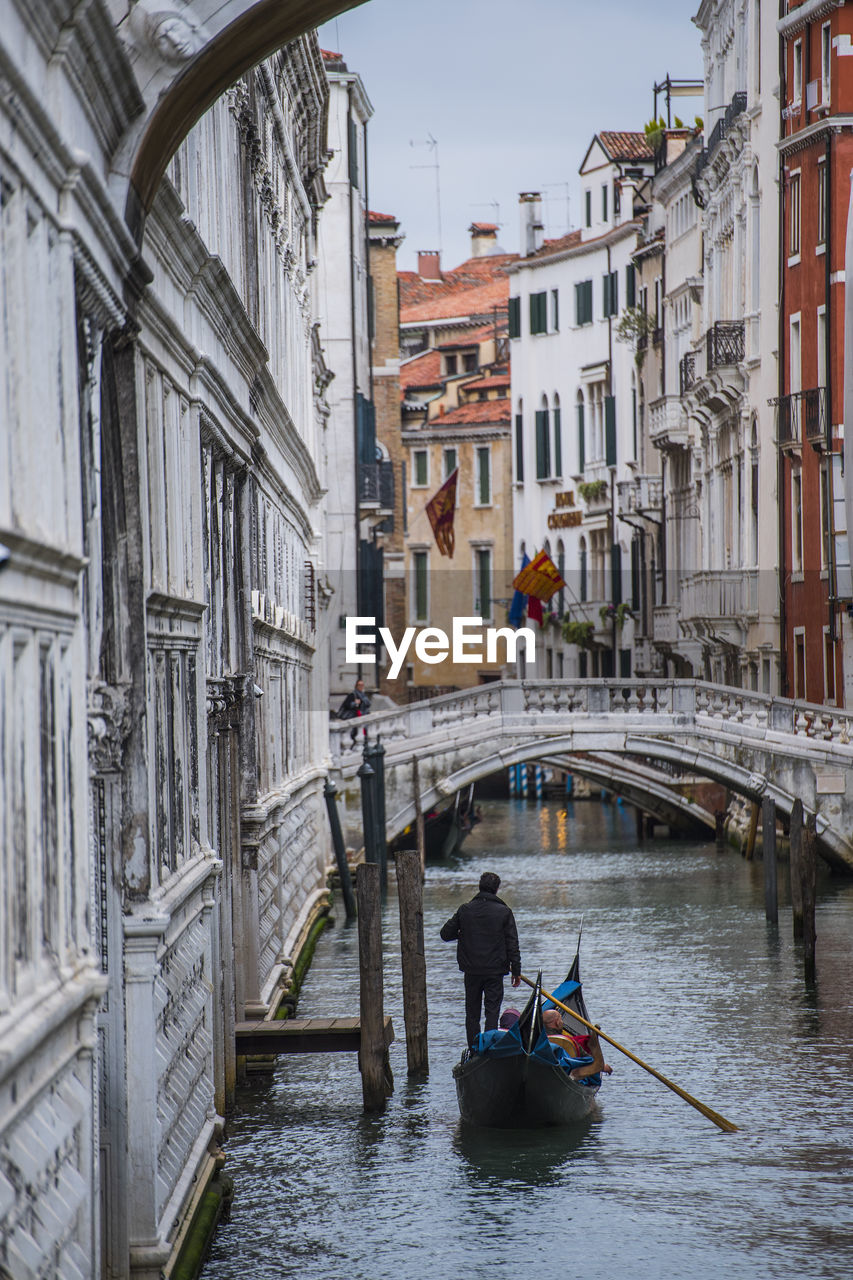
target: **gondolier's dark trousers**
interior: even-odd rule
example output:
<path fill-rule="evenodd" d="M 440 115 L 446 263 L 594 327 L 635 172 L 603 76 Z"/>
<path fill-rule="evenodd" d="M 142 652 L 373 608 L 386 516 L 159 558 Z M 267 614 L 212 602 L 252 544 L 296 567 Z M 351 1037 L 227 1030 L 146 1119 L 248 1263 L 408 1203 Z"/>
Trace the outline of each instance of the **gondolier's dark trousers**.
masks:
<path fill-rule="evenodd" d="M 485 1007 L 485 1031 L 497 1029 L 504 990 L 503 975 L 482 975 L 465 972 L 464 977 L 466 1004 L 466 1042 L 470 1046 L 480 1031 L 481 1006 Z"/>

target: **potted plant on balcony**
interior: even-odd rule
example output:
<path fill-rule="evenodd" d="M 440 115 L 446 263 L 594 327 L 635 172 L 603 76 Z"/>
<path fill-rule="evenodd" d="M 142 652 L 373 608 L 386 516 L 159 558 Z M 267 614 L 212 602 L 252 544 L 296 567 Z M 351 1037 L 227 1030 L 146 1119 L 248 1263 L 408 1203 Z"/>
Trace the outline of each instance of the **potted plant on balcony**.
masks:
<path fill-rule="evenodd" d="M 599 615 L 601 619 L 602 625 L 615 621 L 617 628 L 621 629 L 626 619 L 632 616 L 630 608 L 626 601 L 616 605 L 609 603 L 601 606 L 599 610 Z"/>
<path fill-rule="evenodd" d="M 604 497 L 608 491 L 608 482 L 603 479 L 585 482 L 583 481 L 578 484 L 578 491 L 585 502 L 589 503 Z"/>
<path fill-rule="evenodd" d="M 631 306 L 623 311 L 615 327 L 615 335 L 618 340 L 627 344 L 633 349 L 635 362 L 638 369 L 642 368 L 649 342 L 653 337 L 656 328 L 654 316 L 645 311 L 640 306 Z"/>
<path fill-rule="evenodd" d="M 562 626 L 562 634 L 564 641 L 568 644 L 573 644 L 583 649 L 591 649 L 593 640 L 594 623 L 590 621 L 574 621 L 566 614 Z"/>

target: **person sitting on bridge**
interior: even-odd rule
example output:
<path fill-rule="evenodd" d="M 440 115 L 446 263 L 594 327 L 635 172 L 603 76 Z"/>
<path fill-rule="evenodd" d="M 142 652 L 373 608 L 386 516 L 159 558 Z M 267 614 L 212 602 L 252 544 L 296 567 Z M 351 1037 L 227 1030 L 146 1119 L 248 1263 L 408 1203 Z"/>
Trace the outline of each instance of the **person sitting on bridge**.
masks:
<path fill-rule="evenodd" d="M 511 971 L 513 988 L 520 985 L 521 962 L 516 924 L 511 909 L 496 895 L 501 882 L 497 873 L 485 872 L 480 877 L 479 890 L 475 897 L 460 907 L 441 929 L 440 936 L 445 942 L 457 940 L 457 962 L 464 975 L 466 1036 L 468 1046 L 472 1045 L 480 1030 L 481 1007 L 485 1006 L 485 1031 L 497 1030 L 504 991 L 503 977 Z"/>
<path fill-rule="evenodd" d="M 585 1062 L 573 1068 L 570 1073 L 572 1079 L 579 1080 L 599 1073 L 612 1074 L 612 1069 L 604 1060 L 597 1032 L 593 1030 L 582 1036 L 576 1036 L 565 1029 L 560 1011 L 555 1008 L 543 1010 L 543 1024 L 550 1043 L 562 1049 L 573 1059 L 588 1058 L 590 1062 Z"/>

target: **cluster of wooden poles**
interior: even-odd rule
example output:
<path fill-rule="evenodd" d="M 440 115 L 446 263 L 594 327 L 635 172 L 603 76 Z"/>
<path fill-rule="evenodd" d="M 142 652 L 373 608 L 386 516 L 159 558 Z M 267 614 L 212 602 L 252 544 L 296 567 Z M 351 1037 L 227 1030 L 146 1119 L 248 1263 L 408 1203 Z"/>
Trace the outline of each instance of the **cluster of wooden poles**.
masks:
<path fill-rule="evenodd" d="M 790 884 L 792 911 L 793 938 L 803 943 L 804 975 L 807 982 L 814 981 L 816 974 L 816 934 L 815 921 L 816 899 L 816 816 L 810 813 L 805 820 L 802 802 L 798 797 L 793 804 L 789 822 L 790 860 Z M 759 815 L 761 815 L 766 919 L 773 924 L 778 924 L 777 856 L 776 851 L 776 804 L 772 797 L 764 797 L 760 807 L 754 804 L 745 854 L 749 861 L 754 853 Z"/>

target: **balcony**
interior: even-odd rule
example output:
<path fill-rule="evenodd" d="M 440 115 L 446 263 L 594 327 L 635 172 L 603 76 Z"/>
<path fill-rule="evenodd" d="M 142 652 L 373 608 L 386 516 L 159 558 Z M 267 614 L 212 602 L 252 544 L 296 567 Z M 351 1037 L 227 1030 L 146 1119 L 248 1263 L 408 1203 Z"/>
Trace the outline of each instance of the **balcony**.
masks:
<path fill-rule="evenodd" d="M 617 513 L 620 518 L 640 516 L 658 520 L 662 509 L 662 476 L 639 475 L 630 480 L 620 481 L 617 485 Z"/>
<path fill-rule="evenodd" d="M 363 507 L 391 512 L 394 508 L 394 483 L 393 464 L 389 461 L 378 461 L 371 463 L 360 463 L 358 467 L 359 485 L 359 505 Z"/>
<path fill-rule="evenodd" d="M 656 645 L 672 646 L 680 641 L 680 632 L 678 622 L 679 609 L 677 605 L 664 605 L 653 608 L 653 640 Z"/>
<path fill-rule="evenodd" d="M 744 337 L 744 321 L 717 322 L 706 332 L 706 368 L 708 373 L 715 369 L 736 365 L 743 361 L 745 352 Z"/>
<path fill-rule="evenodd" d="M 732 629 L 737 633 L 732 639 L 739 642 L 750 618 L 757 613 L 757 570 L 727 569 L 701 571 L 683 580 L 681 587 L 681 616 L 684 622 L 703 632 L 710 627 L 724 640 Z"/>
<path fill-rule="evenodd" d="M 683 397 L 689 392 L 695 383 L 696 379 L 696 356 L 694 352 L 687 352 L 681 359 L 679 363 L 679 381 L 680 395 Z"/>
<path fill-rule="evenodd" d="M 679 396 L 664 396 L 649 404 L 649 438 L 653 446 L 661 450 L 688 447 L 690 439 L 688 421 Z"/>
<path fill-rule="evenodd" d="M 827 441 L 827 399 L 825 386 L 785 395 L 776 401 L 778 413 L 777 422 L 777 444 L 784 451 L 798 449 L 804 441 L 808 443 L 818 452 L 825 450 Z"/>

